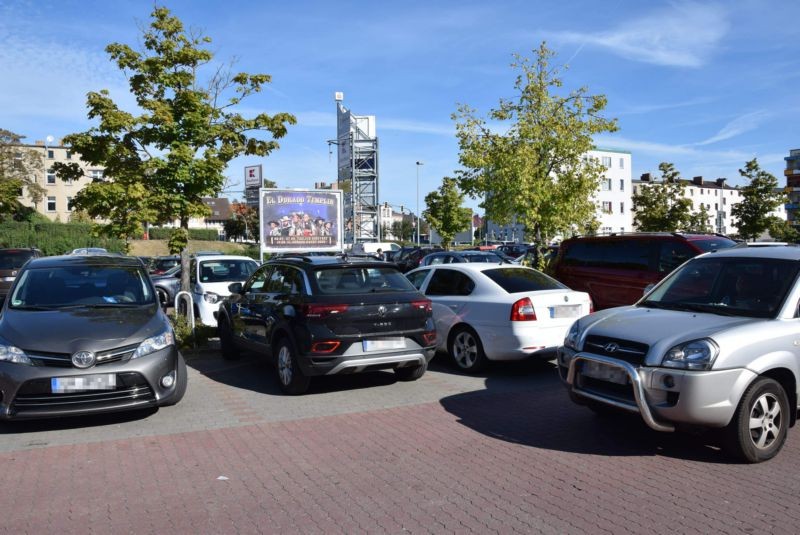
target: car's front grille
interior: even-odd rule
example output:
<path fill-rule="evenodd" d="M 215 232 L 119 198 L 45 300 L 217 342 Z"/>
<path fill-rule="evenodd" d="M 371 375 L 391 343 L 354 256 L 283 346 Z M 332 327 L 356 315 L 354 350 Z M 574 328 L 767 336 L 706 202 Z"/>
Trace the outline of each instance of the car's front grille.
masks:
<path fill-rule="evenodd" d="M 626 340 L 594 335 L 589 335 L 584 344 L 584 350 L 591 353 L 618 359 L 637 365 L 643 364 L 646 355 L 649 349 L 647 344 Z"/>
<path fill-rule="evenodd" d="M 26 413 L 57 411 L 78 411 L 134 404 L 138 402 L 155 401 L 155 396 L 153 390 L 141 374 L 134 372 L 116 373 L 116 386 L 114 390 L 90 391 L 63 393 L 52 393 L 51 386 L 51 380 L 47 378 L 36 379 L 24 383 L 18 392 L 11 405 L 12 414 L 22 415 Z"/>
<path fill-rule="evenodd" d="M 45 366 L 67 368 L 73 367 L 70 354 L 64 353 L 53 353 L 37 351 L 26 351 L 25 352 L 35 366 Z M 133 355 L 139 344 L 135 344 L 96 353 L 96 366 L 127 360 Z"/>

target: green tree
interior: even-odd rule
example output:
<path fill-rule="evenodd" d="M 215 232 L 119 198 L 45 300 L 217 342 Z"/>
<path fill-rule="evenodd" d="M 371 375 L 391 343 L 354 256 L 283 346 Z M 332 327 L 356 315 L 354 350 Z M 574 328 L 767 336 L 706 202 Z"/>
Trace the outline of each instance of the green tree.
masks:
<path fill-rule="evenodd" d="M 190 217 L 207 215 L 208 210 L 202 201 L 203 197 L 217 195 L 224 185 L 223 173 L 230 160 L 241 155 L 265 156 L 279 147 L 277 140 L 286 134 L 287 126 L 297 121 L 288 113 L 260 114 L 248 119 L 234 110 L 245 99 L 259 91 L 272 80 L 268 74 L 235 73 L 212 63 L 213 53 L 207 46 L 211 38 L 186 31 L 181 21 L 165 7 L 155 7 L 149 27 L 143 30 L 143 50 L 137 51 L 125 44 L 114 43 L 105 47 L 112 60 L 128 77 L 130 90 L 136 99 L 137 109 L 135 114 L 120 109 L 106 90 L 88 93 L 88 118 L 97 120 L 97 125 L 84 132 L 72 134 L 63 140 L 90 165 L 105 167 L 106 181 L 92 183 L 75 196 L 74 205 L 95 218 L 102 217 L 111 221 L 103 227 L 104 233 L 128 239 L 138 234 L 144 222 L 159 223 L 179 219 L 181 228 L 187 229 Z M 76 164 L 59 166 L 58 173 L 63 179 L 74 178 L 82 172 Z"/>
<path fill-rule="evenodd" d="M 35 203 L 42 202 L 45 190 L 35 179 L 37 173 L 41 174 L 43 170 L 42 154 L 21 145 L 24 137 L 10 131 L 0 128 L 0 220 L 29 220 L 35 210 L 22 204 L 19 197 L 27 190 L 27 196 Z"/>
<path fill-rule="evenodd" d="M 430 192 L 425 198 L 427 209 L 423 211 L 423 216 L 428 223 L 441 237 L 443 246 L 448 250 L 456 234 L 469 229 L 472 212 L 469 208 L 463 207 L 464 194 L 459 191 L 456 179 L 448 177 L 444 177 L 438 190 Z"/>
<path fill-rule="evenodd" d="M 393 236 L 402 241 L 407 241 L 411 240 L 414 234 L 414 225 L 413 227 L 412 217 L 403 215 L 400 221 L 393 222 L 391 227 Z"/>
<path fill-rule="evenodd" d="M 562 95 L 561 68 L 550 66 L 550 60 L 555 54 L 542 42 L 533 61 L 515 54 L 512 67 L 520 71 L 514 85 L 517 95 L 512 99 L 500 99 L 498 107 L 489 111 L 487 117 L 480 117 L 474 109 L 462 104 L 453 115 L 460 152 L 459 161 L 464 169 L 456 174 L 462 191 L 474 198 L 481 198 L 488 218 L 501 224 L 508 224 L 514 216 L 524 225 L 529 236 L 545 241 L 591 219 L 595 210 L 592 196 L 599 186 L 599 180 L 605 169 L 598 161 L 585 157 L 594 148 L 593 135 L 617 130 L 616 120 L 608 120 L 601 115 L 608 101 L 604 95 L 590 95 L 585 87 Z"/>
<path fill-rule="evenodd" d="M 633 195 L 634 225 L 637 230 L 647 232 L 688 230 L 692 223 L 692 201 L 684 196 L 685 187 L 678 172 L 671 163 L 663 162 L 659 165 L 659 169 L 662 173 L 662 179 L 660 183 L 642 184 L 637 194 Z"/>
<path fill-rule="evenodd" d="M 740 175 L 750 182 L 740 189 L 742 200 L 731 209 L 734 223 L 737 227 L 739 236 L 746 240 L 754 240 L 774 225 L 771 214 L 782 204 L 787 201 L 786 195 L 778 189 L 778 181 L 775 176 L 761 169 L 756 158 L 745 163 L 745 168 L 739 170 Z"/>
<path fill-rule="evenodd" d="M 690 213 L 688 226 L 685 230 L 698 233 L 710 233 L 714 230 L 710 222 L 711 216 L 704 204 L 701 203 L 699 211 Z"/>
<path fill-rule="evenodd" d="M 796 243 L 800 242 L 800 232 L 796 229 L 787 221 L 776 216 L 772 216 L 769 231 L 770 236 L 777 241 L 782 241 L 790 243 Z"/>

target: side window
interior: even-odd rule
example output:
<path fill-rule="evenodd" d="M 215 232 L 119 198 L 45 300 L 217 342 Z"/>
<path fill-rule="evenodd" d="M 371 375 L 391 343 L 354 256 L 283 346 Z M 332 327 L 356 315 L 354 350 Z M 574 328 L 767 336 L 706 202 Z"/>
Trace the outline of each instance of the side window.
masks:
<path fill-rule="evenodd" d="M 436 265 L 444 263 L 445 257 L 441 256 L 434 256 L 429 263 L 429 265 Z"/>
<path fill-rule="evenodd" d="M 650 264 L 649 257 L 649 244 L 643 240 L 621 240 L 607 243 L 607 249 L 605 252 L 605 264 L 609 267 L 613 268 L 640 271 L 644 271 L 648 270 Z"/>
<path fill-rule="evenodd" d="M 659 272 L 664 274 L 669 273 L 687 260 L 697 255 L 688 245 L 675 241 L 665 241 L 660 245 L 659 262 Z"/>
<path fill-rule="evenodd" d="M 473 281 L 466 275 L 460 272 L 448 269 L 439 269 L 434 272 L 426 291 L 426 295 L 458 296 L 462 296 L 471 294 L 475 286 Z"/>
<path fill-rule="evenodd" d="M 420 290 L 424 281 L 428 274 L 430 270 L 422 270 L 406 276 L 409 280 L 417 290 Z"/>
<path fill-rule="evenodd" d="M 245 288 L 245 292 L 259 293 L 263 291 L 264 286 L 268 279 L 270 274 L 270 266 L 266 266 L 258 271 L 254 276 L 250 279 Z"/>
<path fill-rule="evenodd" d="M 276 266 L 271 273 L 268 279 L 267 278 L 266 291 L 268 293 L 281 293 L 283 286 L 285 272 L 284 274 L 285 267 L 281 266 Z"/>
<path fill-rule="evenodd" d="M 302 273 L 298 270 L 294 268 L 287 268 L 284 280 L 283 289 L 282 293 L 288 294 L 292 296 L 298 296 L 303 293 L 304 281 Z"/>

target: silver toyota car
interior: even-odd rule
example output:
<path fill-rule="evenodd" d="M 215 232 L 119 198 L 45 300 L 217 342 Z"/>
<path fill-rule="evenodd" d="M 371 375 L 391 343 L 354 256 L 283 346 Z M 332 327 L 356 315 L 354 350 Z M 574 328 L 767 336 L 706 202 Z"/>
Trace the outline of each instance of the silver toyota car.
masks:
<path fill-rule="evenodd" d="M 579 319 L 572 325 L 558 354 L 559 371 L 574 401 L 602 413 L 614 408 L 639 413 L 648 426 L 661 432 L 683 427 L 723 428 L 728 450 L 743 461 L 758 462 L 770 459 L 780 451 L 797 416 L 800 369 L 800 282 L 800 247 L 730 249 L 707 253 L 686 262 L 634 305 L 609 309 Z"/>

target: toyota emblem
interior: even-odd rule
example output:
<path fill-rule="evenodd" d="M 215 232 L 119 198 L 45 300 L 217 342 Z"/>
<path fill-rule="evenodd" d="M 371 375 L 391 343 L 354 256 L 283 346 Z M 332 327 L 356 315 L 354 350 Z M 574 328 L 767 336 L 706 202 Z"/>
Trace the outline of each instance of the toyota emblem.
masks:
<path fill-rule="evenodd" d="M 385 306 L 384 305 L 380 305 L 378 308 L 378 313 L 380 317 L 383 317 L 386 313 L 387 310 Z"/>
<path fill-rule="evenodd" d="M 619 349 L 619 345 L 614 342 L 610 342 L 612 343 L 609 343 L 604 346 L 604 350 L 608 353 L 613 353 L 617 351 Z"/>
<path fill-rule="evenodd" d="M 71 360 L 75 367 L 83 369 L 88 368 L 94 365 L 96 360 L 95 354 L 89 351 L 78 351 L 72 355 Z"/>

